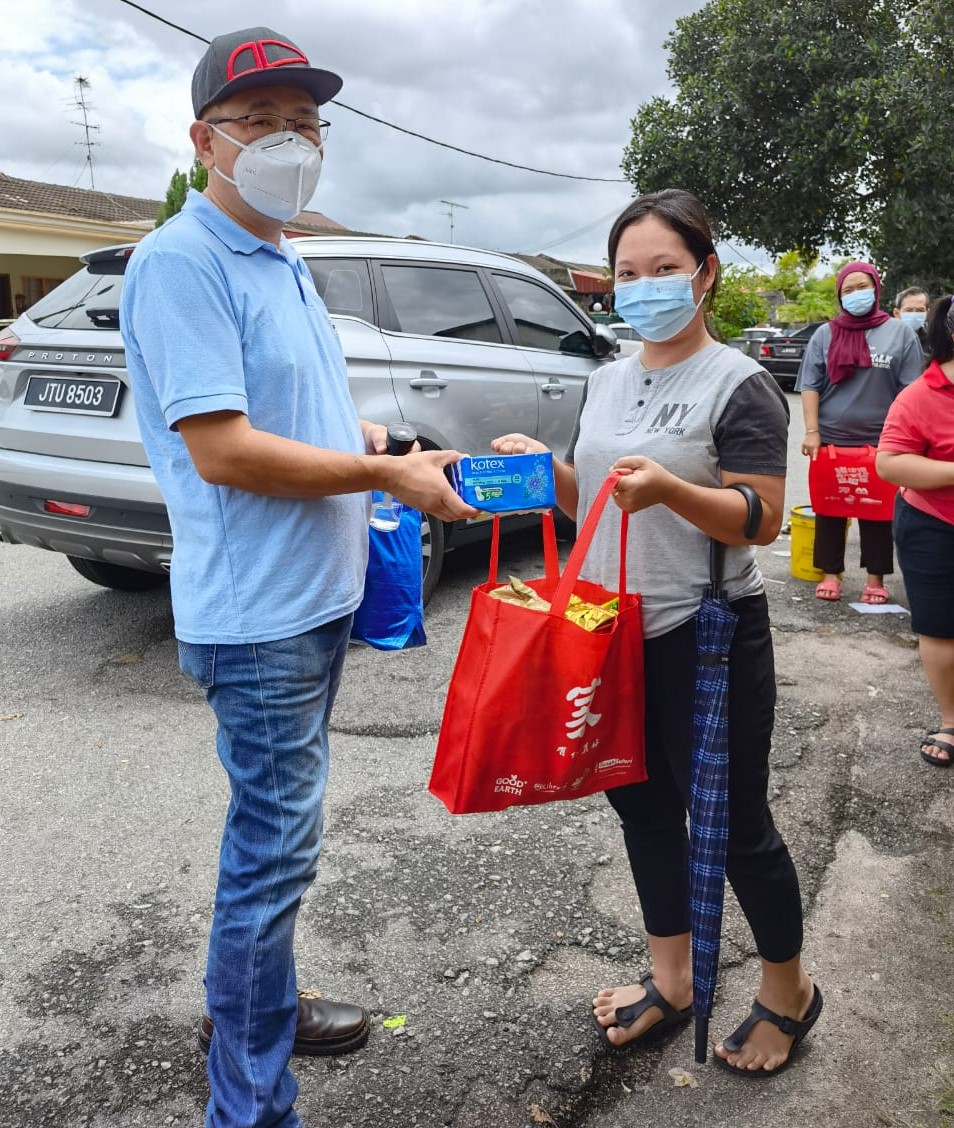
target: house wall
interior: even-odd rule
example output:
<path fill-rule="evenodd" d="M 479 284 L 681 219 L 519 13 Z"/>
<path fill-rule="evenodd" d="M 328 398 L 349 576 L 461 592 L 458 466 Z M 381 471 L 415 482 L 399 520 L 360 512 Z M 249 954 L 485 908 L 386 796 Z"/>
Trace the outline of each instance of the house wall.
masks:
<path fill-rule="evenodd" d="M 29 306 L 80 268 L 79 256 L 91 250 L 111 245 L 139 241 L 153 226 L 148 223 L 113 224 L 70 217 L 57 217 L 34 213 L 0 211 L 0 320 L 10 319 Z"/>
<path fill-rule="evenodd" d="M 44 255 L 33 256 L 0 254 L 0 317 L 10 317 L 23 310 L 17 306 L 27 307 L 81 267 L 77 258 L 72 256 Z M 23 295 L 23 302 L 17 302 L 17 295 Z"/>

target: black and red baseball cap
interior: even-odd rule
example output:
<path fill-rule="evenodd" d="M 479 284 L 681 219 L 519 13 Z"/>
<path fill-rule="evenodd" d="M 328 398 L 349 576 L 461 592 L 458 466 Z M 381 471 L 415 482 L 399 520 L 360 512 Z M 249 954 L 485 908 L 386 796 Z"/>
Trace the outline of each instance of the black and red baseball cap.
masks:
<path fill-rule="evenodd" d="M 192 82 L 192 98 L 195 115 L 198 119 L 209 105 L 246 90 L 267 85 L 297 86 L 308 92 L 320 106 L 335 98 L 343 84 L 342 78 L 332 72 L 312 67 L 303 51 L 288 38 L 266 27 L 254 27 L 214 37 L 195 70 Z"/>

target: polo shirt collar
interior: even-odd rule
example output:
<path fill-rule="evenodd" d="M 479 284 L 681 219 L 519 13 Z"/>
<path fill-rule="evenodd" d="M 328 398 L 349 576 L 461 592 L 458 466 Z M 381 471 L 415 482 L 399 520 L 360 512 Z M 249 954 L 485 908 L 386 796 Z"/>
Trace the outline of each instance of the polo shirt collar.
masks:
<path fill-rule="evenodd" d="M 191 187 L 182 210 L 190 214 L 204 226 L 234 253 L 250 255 L 263 248 L 275 253 L 283 253 L 274 244 L 253 234 L 236 222 L 205 196 Z M 284 235 L 281 243 L 285 242 Z"/>
<path fill-rule="evenodd" d="M 928 385 L 933 388 L 940 389 L 944 388 L 949 389 L 954 388 L 954 384 L 950 381 L 941 368 L 937 361 L 933 361 L 923 373 L 923 377 Z"/>

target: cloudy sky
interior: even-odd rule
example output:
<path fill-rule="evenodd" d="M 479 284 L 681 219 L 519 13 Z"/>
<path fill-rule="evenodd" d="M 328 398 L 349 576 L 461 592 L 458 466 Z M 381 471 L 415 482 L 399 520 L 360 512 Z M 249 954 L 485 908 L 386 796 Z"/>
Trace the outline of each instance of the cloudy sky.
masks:
<path fill-rule="evenodd" d="M 0 98 L 6 111 L 0 171 L 13 176 L 70 186 L 91 187 L 75 78 L 85 77 L 95 188 L 161 200 L 174 170 L 190 166 L 190 80 L 205 45 L 197 39 L 263 23 L 298 43 L 314 64 L 336 71 L 345 79 L 339 102 L 421 134 L 504 161 L 580 176 L 621 178 L 619 164 L 637 105 L 668 89 L 663 41 L 678 17 L 700 7 L 701 0 L 417 0 L 348 0 L 344 3 L 234 0 L 141 0 L 136 8 L 122 0 L 28 0 L 28 19 L 21 0 L 0 0 L 5 55 L 0 74 Z M 536 174 L 469 157 L 411 137 L 331 103 L 323 112 L 332 122 L 321 183 L 311 206 L 353 229 L 449 241 L 452 209 L 455 242 L 515 252 L 547 251 L 563 259 L 601 263 L 610 222 L 632 195 L 628 183 L 597 183 Z M 195 35 L 165 26 L 137 8 L 146 9 Z"/>

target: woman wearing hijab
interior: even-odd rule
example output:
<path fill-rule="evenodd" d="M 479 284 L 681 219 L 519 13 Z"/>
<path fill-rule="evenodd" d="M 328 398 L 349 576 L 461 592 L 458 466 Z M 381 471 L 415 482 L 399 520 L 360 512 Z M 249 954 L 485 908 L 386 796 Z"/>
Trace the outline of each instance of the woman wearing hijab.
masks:
<path fill-rule="evenodd" d="M 917 335 L 909 325 L 879 309 L 881 278 L 870 263 L 849 262 L 838 273 L 835 290 L 842 312 L 811 337 L 800 368 L 795 390 L 801 393 L 805 432 L 801 446 L 802 454 L 814 459 L 823 445 L 854 447 L 869 445 L 877 447 L 887 411 L 900 391 L 922 374 L 923 358 Z M 858 519 L 862 566 L 868 573 L 861 599 L 862 603 L 883 604 L 890 599 L 883 578 L 893 572 L 892 522 Z M 837 602 L 842 596 L 841 574 L 845 566 L 846 518 L 815 515 L 814 565 L 825 575 L 814 591 L 818 599 Z"/>

